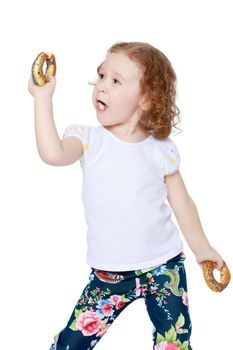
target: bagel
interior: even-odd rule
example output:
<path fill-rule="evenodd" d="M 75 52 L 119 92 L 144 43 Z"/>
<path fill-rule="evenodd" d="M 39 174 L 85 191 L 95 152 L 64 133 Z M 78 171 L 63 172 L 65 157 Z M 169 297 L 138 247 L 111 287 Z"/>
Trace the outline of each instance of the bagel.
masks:
<path fill-rule="evenodd" d="M 227 286 L 230 282 L 231 276 L 230 272 L 225 262 L 223 266 L 220 271 L 220 283 L 216 280 L 213 274 L 213 272 L 216 267 L 216 263 L 212 261 L 204 261 L 202 264 L 203 273 L 205 281 L 207 285 L 212 291 L 219 292 L 223 291 Z"/>
<path fill-rule="evenodd" d="M 35 85 L 41 86 L 45 85 L 47 83 L 49 75 L 51 75 L 55 76 L 56 72 L 56 62 L 54 54 L 52 53 L 41 52 L 36 58 L 32 65 L 32 70 L 31 68 L 32 74 L 32 78 Z M 46 70 L 44 75 L 43 71 L 43 67 L 45 60 L 47 65 Z"/>

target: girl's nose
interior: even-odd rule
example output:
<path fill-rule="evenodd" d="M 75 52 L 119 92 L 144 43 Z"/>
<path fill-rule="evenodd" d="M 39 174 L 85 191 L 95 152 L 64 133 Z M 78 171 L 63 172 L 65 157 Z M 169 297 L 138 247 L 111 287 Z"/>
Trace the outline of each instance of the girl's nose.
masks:
<path fill-rule="evenodd" d="M 106 82 L 104 81 L 99 81 L 97 85 L 97 88 L 98 92 L 102 92 L 106 93 L 107 91 Z"/>
<path fill-rule="evenodd" d="M 98 92 L 106 92 L 106 89 L 103 87 L 99 87 L 98 90 Z"/>

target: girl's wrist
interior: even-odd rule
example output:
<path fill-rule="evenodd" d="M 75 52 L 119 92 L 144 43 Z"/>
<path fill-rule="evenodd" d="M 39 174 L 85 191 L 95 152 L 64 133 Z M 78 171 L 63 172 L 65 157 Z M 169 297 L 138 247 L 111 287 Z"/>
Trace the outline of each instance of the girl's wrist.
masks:
<path fill-rule="evenodd" d="M 52 96 L 45 94 L 38 94 L 34 96 L 35 101 L 41 102 L 39 101 L 46 102 L 51 102 L 52 100 Z"/>
<path fill-rule="evenodd" d="M 206 254 L 206 252 L 207 252 L 213 249 L 209 243 L 205 243 L 207 244 L 203 245 L 195 251 L 194 252 L 195 255 L 198 260 L 198 256 L 199 257 Z"/>

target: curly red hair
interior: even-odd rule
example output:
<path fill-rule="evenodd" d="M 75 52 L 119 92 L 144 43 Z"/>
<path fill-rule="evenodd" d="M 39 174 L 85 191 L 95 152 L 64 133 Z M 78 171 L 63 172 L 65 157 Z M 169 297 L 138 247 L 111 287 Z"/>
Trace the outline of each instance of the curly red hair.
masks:
<path fill-rule="evenodd" d="M 140 42 L 121 42 L 113 44 L 108 50 L 109 53 L 123 52 L 132 60 L 139 65 L 143 73 L 143 77 L 141 81 L 141 93 L 146 96 L 149 102 L 149 109 L 143 113 L 139 122 L 146 132 L 153 135 L 158 139 L 164 139 L 169 136 L 173 128 L 181 130 L 175 126 L 181 121 L 179 116 L 180 112 L 176 104 L 176 75 L 168 58 L 159 50 L 148 43 Z"/>

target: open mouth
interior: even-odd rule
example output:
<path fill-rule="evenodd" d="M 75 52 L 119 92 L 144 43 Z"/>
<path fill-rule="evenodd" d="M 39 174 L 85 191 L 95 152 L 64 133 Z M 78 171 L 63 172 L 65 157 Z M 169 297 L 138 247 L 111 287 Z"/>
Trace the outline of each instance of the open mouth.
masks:
<path fill-rule="evenodd" d="M 108 107 L 103 101 L 99 100 L 97 100 L 97 105 L 98 109 L 100 109 L 102 111 L 106 110 Z"/>

